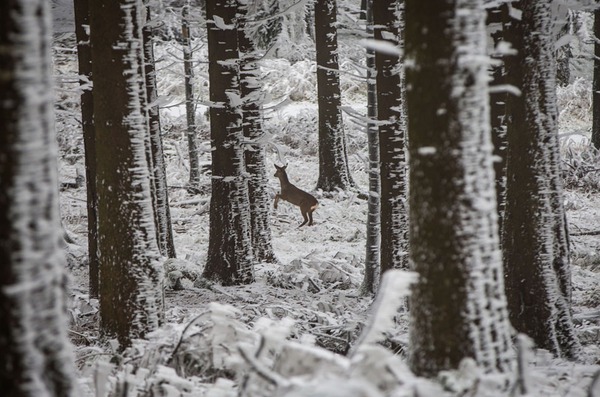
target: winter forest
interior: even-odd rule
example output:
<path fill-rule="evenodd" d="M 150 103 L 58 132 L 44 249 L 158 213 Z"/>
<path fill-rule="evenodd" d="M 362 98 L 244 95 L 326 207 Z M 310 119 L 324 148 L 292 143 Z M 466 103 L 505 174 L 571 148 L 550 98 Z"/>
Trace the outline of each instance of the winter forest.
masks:
<path fill-rule="evenodd" d="M 334 397 L 543 396 L 600 397 L 600 6 L 592 0 L 4 0 L 0 2 L 0 395 L 4 397 L 192 397 Z"/>

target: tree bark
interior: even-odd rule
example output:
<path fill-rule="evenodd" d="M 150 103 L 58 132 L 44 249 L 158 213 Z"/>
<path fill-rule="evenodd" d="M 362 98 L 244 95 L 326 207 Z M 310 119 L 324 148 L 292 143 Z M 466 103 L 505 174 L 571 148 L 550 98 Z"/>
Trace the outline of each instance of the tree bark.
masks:
<path fill-rule="evenodd" d="M 66 260 L 61 245 L 63 238 L 59 214 L 56 139 L 54 132 L 51 45 L 52 32 L 50 3 L 45 0 L 0 2 L 0 163 L 0 353 L 0 389 L 3 396 L 11 397 L 66 396 L 79 397 L 74 359 L 67 334 L 66 291 Z"/>
<path fill-rule="evenodd" d="M 364 278 L 361 287 L 361 294 L 374 294 L 377 290 L 380 268 L 381 243 L 380 188 L 379 155 L 379 131 L 377 127 L 377 103 L 375 51 L 369 47 L 366 51 L 367 83 L 367 127 L 369 162 L 369 190 L 366 243 L 365 270 Z M 373 0 L 364 0 L 364 6 L 365 10 L 364 15 L 367 36 L 374 38 L 373 15 Z"/>
<path fill-rule="evenodd" d="M 506 207 L 503 235 L 503 243 L 507 296 L 511 322 L 518 331 L 529 335 L 540 348 L 548 349 L 559 357 L 576 358 L 580 349 L 571 318 L 570 297 L 571 292 L 569 247 L 561 184 L 556 99 L 556 73 L 551 4 L 542 0 L 523 3 L 521 21 L 512 21 L 508 39 L 519 53 L 507 61 L 508 82 L 521 90 L 521 96 L 510 96 L 508 103 L 509 120 L 508 129 Z"/>
<path fill-rule="evenodd" d="M 591 144 L 597 149 L 600 150 L 600 8 L 597 8 L 594 12 L 594 24 L 593 28 L 594 32 L 594 57 L 592 99 L 593 118 Z"/>
<path fill-rule="evenodd" d="M 273 249 L 270 224 L 270 196 L 267 189 L 268 184 L 265 161 L 265 145 L 259 141 L 264 133 L 262 127 L 262 112 L 261 108 L 262 98 L 260 88 L 260 79 L 257 62 L 257 56 L 254 44 L 250 38 L 245 25 L 248 5 L 239 3 L 239 12 L 238 17 L 240 21 L 238 38 L 240 53 L 240 83 L 243 117 L 243 132 L 247 143 L 244 153 L 246 169 L 249 175 L 248 182 L 251 222 L 251 230 L 253 254 L 256 261 L 277 262 Z"/>
<path fill-rule="evenodd" d="M 210 115 L 212 157 L 212 194 L 210 204 L 210 232 L 207 262 L 203 274 L 206 278 L 218 281 L 225 285 L 246 284 L 254 281 L 253 262 L 250 228 L 250 210 L 247 181 L 244 175 L 245 166 L 242 144 L 243 139 L 242 116 L 238 62 L 239 61 L 237 28 L 236 24 L 237 0 L 206 0 L 207 11 L 210 98 L 211 104 Z"/>
<path fill-rule="evenodd" d="M 485 24 L 485 13 L 482 0 L 461 0 L 440 2 L 436 0 L 406 0 L 406 59 L 410 60 L 406 68 L 409 140 L 410 144 L 410 260 L 419 277 L 411 295 L 410 328 L 410 367 L 417 375 L 436 376 L 441 370 L 456 369 L 464 358 L 473 358 L 484 371 L 509 375 L 513 364 L 507 308 L 504 293 L 494 188 L 490 126 Z"/>
<path fill-rule="evenodd" d="M 338 189 L 346 189 L 354 185 L 348 165 L 345 136 L 342 120 L 339 75 L 337 32 L 336 20 L 337 8 L 335 0 L 315 0 L 314 6 L 317 73 L 317 79 L 319 126 L 319 175 L 317 183 L 317 188 L 327 191 L 334 191 Z"/>
<path fill-rule="evenodd" d="M 187 135 L 190 170 L 190 176 L 189 180 L 190 192 L 194 193 L 197 192 L 200 184 L 200 174 L 198 152 L 196 141 L 196 130 L 195 109 L 193 85 L 193 79 L 194 75 L 193 71 L 192 50 L 189 23 L 189 5 L 185 5 L 182 11 L 182 27 L 183 47 L 184 69 L 185 76 L 184 80 L 186 103 Z"/>
<path fill-rule="evenodd" d="M 381 193 L 380 199 L 381 213 L 381 276 L 386 271 L 393 268 L 407 269 L 408 265 L 407 257 L 408 245 L 407 237 L 408 225 L 406 202 L 407 189 L 406 184 L 407 177 L 406 170 L 405 140 L 406 128 L 402 97 L 402 78 L 400 68 L 400 58 L 398 54 L 377 51 L 375 58 L 377 72 L 376 76 L 377 96 L 377 109 L 379 125 L 379 145 Z M 397 46 L 400 32 L 400 22 L 396 8 L 397 1 L 391 0 L 385 0 L 378 3 L 374 10 L 375 39 Z"/>
<path fill-rule="evenodd" d="M 97 209 L 96 174 L 95 133 L 93 118 L 92 64 L 89 28 L 89 0 L 74 0 L 75 26 L 76 31 L 80 86 L 82 90 L 80 102 L 81 106 L 85 159 L 87 202 L 88 232 L 89 288 L 89 296 L 98 298 L 98 285 L 99 269 L 98 260 Z"/>
<path fill-rule="evenodd" d="M 152 39 L 153 35 L 151 25 L 150 8 L 146 6 L 146 23 L 142 29 L 144 48 L 144 74 L 146 86 L 146 94 L 148 103 L 150 154 L 152 158 L 151 178 L 153 193 L 153 205 L 154 209 L 158 244 L 161 254 L 170 258 L 176 258 L 176 253 L 173 238 L 166 173 L 161 132 L 159 106 L 155 103 L 158 97 L 157 88 L 154 53 Z"/>
<path fill-rule="evenodd" d="M 148 129 L 146 94 L 143 74 L 142 4 L 140 0 L 94 0 L 90 4 L 94 89 L 94 120 L 96 129 L 98 214 L 100 281 L 100 301 L 101 331 L 105 334 L 117 337 L 121 348 L 127 347 L 133 338 L 140 338 L 159 326 L 163 319 L 163 271 L 157 242 L 151 196 L 149 159 L 147 155 Z"/>

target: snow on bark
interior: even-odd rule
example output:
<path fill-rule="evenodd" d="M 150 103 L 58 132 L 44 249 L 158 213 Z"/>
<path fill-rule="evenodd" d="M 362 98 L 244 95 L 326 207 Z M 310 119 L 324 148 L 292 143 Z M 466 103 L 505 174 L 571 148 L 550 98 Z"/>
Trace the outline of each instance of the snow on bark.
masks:
<path fill-rule="evenodd" d="M 513 46 L 520 52 L 507 63 L 509 83 L 522 89 L 522 97 L 510 97 L 508 106 L 511 117 L 508 122 L 506 209 L 503 234 L 503 244 L 508 300 L 511 321 L 516 330 L 530 336 L 539 347 L 547 349 L 559 356 L 574 358 L 578 355 L 580 348 L 571 318 L 570 298 L 571 290 L 569 249 L 561 183 L 556 100 L 556 76 L 552 8 L 551 4 L 544 1 L 532 1 L 522 4 L 521 20 L 514 23 L 509 32 Z"/>
<path fill-rule="evenodd" d="M 148 153 L 148 142 L 149 138 L 146 108 L 146 94 L 143 74 L 142 3 L 137 0 L 123 0 L 118 3 L 109 0 L 91 2 L 91 35 L 92 39 L 97 162 L 98 220 L 100 272 L 100 309 L 102 330 L 108 334 L 117 336 L 122 348 L 127 346 L 133 338 L 142 337 L 161 323 L 163 318 L 163 273 L 157 241 L 150 183 L 150 167 Z"/>
<path fill-rule="evenodd" d="M 56 167 L 57 149 L 54 133 L 52 80 L 51 71 L 51 42 L 50 3 L 45 0 L 19 0 L 0 3 L 0 237 L 0 350 L 2 354 L 0 369 L 0 389 L 3 396 L 78 396 L 73 357 L 67 334 L 65 257 L 61 247 L 62 233 L 58 211 L 58 181 Z"/>
<path fill-rule="evenodd" d="M 410 365 L 417 374 L 433 376 L 443 369 L 457 368 L 464 358 L 473 358 L 485 371 L 507 373 L 513 366 L 510 347 L 510 328 L 504 291 L 496 209 L 489 116 L 487 81 L 488 60 L 486 56 L 485 14 L 481 0 L 459 0 L 440 3 L 435 1 L 409 0 L 406 4 L 406 54 L 412 66 L 407 68 L 410 154 L 410 260 L 420 279 L 414 286 L 411 302 Z"/>
<path fill-rule="evenodd" d="M 203 274 L 207 278 L 219 281 L 224 284 L 245 284 L 254 281 L 253 259 L 250 230 L 250 208 L 242 145 L 243 141 L 242 110 L 241 103 L 230 101 L 231 93 L 240 98 L 240 79 L 237 29 L 220 29 L 219 26 L 228 26 L 236 22 L 237 0 L 208 0 L 207 5 L 210 100 L 213 105 L 210 109 L 211 143 L 212 149 L 212 192 L 210 204 L 210 231 L 207 261 Z M 218 16 L 224 23 L 218 25 L 212 22 Z"/>

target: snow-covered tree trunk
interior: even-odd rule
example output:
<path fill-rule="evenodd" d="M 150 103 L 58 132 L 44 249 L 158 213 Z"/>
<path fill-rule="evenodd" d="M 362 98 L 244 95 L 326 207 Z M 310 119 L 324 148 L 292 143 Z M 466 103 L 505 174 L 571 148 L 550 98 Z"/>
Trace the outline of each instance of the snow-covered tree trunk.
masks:
<path fill-rule="evenodd" d="M 60 244 L 63 238 L 58 209 L 57 147 L 54 132 L 51 60 L 51 32 L 50 3 L 45 0 L 0 1 L 0 353 L 0 393 L 4 396 L 74 396 L 79 396 L 73 355 L 67 334 L 65 257 Z"/>
<path fill-rule="evenodd" d="M 407 194 L 407 183 L 405 145 L 406 124 L 403 107 L 402 80 L 399 54 L 393 51 L 386 51 L 381 48 L 375 55 L 376 68 L 377 106 L 379 125 L 380 176 L 381 184 L 380 204 L 381 208 L 381 274 L 392 268 L 406 269 L 408 265 L 407 255 L 408 245 L 407 231 L 408 227 L 406 198 Z M 399 51 L 398 46 L 400 23 L 399 14 L 396 9 L 397 2 L 393 0 L 378 1 L 374 11 L 375 39 Z"/>
<path fill-rule="evenodd" d="M 192 49 L 189 22 L 189 3 L 182 10 L 182 27 L 184 70 L 184 82 L 186 102 L 187 138 L 188 143 L 189 163 L 190 169 L 189 190 L 196 193 L 200 183 L 200 173 L 198 151 L 196 141 L 196 131 L 195 108 L 193 81 L 194 76 L 193 72 Z"/>
<path fill-rule="evenodd" d="M 268 184 L 265 161 L 265 145 L 260 139 L 264 133 L 262 126 L 261 95 L 256 52 L 245 23 L 248 12 L 248 5 L 240 2 L 239 7 L 240 12 L 238 16 L 240 23 L 238 36 L 240 55 L 240 87 L 242 100 L 243 122 L 243 128 L 244 136 L 248 142 L 244 152 L 246 167 L 248 174 L 248 186 L 250 206 L 252 243 L 254 258 L 258 261 L 275 262 L 276 258 L 273 250 L 269 215 L 271 206 L 269 193 L 267 189 Z"/>
<path fill-rule="evenodd" d="M 158 97 L 155 66 L 150 13 L 150 7 L 146 6 L 147 15 L 146 22 L 142 30 L 144 47 L 144 73 L 146 85 L 146 92 L 148 105 L 150 153 L 152 158 L 152 164 L 151 177 L 153 193 L 157 238 L 161 254 L 170 258 L 176 258 L 176 253 L 173 238 L 168 192 L 161 131 L 159 107 L 156 103 Z"/>
<path fill-rule="evenodd" d="M 237 8 L 237 0 L 206 0 L 208 38 L 210 99 L 211 103 L 210 116 L 212 159 L 212 194 L 210 204 L 210 232 L 207 262 L 203 273 L 204 277 L 218 281 L 226 285 L 251 283 L 254 279 L 253 262 L 250 228 L 250 209 L 243 149 L 242 104 L 240 95 L 238 41 L 236 20 Z"/>
<path fill-rule="evenodd" d="M 381 228 L 380 205 L 380 184 L 379 161 L 379 131 L 376 124 L 377 116 L 377 95 L 375 79 L 376 75 L 375 52 L 372 48 L 367 48 L 366 52 L 367 82 L 367 127 L 369 162 L 369 190 L 365 263 L 365 272 L 361 290 L 361 294 L 371 294 L 376 292 L 378 283 L 380 267 Z M 364 14 L 367 37 L 374 38 L 373 15 L 373 0 L 366 0 Z"/>
<path fill-rule="evenodd" d="M 315 0 L 314 5 L 317 78 L 319 125 L 319 175 L 317 183 L 317 188 L 327 191 L 334 191 L 338 189 L 346 189 L 354 185 L 348 165 L 345 135 L 342 119 L 341 100 L 338 57 L 337 28 L 336 22 L 337 16 L 336 0 Z"/>
<path fill-rule="evenodd" d="M 559 168 L 560 164 L 556 99 L 556 73 L 554 43 L 552 31 L 553 20 L 550 3 L 542 0 L 522 2 L 522 15 L 519 21 L 513 19 L 507 38 L 518 51 L 517 55 L 507 60 L 508 82 L 521 90 L 521 96 L 511 96 L 508 102 L 508 132 L 506 206 L 503 234 L 503 246 L 506 277 L 506 288 L 511 322 L 517 330 L 530 336 L 539 347 L 547 349 L 560 356 L 571 358 L 577 357 L 580 348 L 571 319 L 570 297 L 571 291 L 568 237 Z"/>
<path fill-rule="evenodd" d="M 95 131 L 93 119 L 92 65 L 89 26 L 89 0 L 74 0 L 75 30 L 77 41 L 77 50 L 79 69 L 80 86 L 82 90 L 80 102 L 81 103 L 82 123 L 85 157 L 87 202 L 88 244 L 89 293 L 90 297 L 98 297 L 98 283 L 99 271 L 97 245 L 98 247 L 97 221 L 96 165 L 95 142 Z"/>
<path fill-rule="evenodd" d="M 410 366 L 417 375 L 434 376 L 441 370 L 457 368 L 463 358 L 473 358 L 484 371 L 507 373 L 513 365 L 507 307 L 504 290 L 495 198 L 490 129 L 485 23 L 485 13 L 482 0 L 460 0 L 440 2 L 436 0 L 406 0 L 406 44 L 408 123 L 410 147 L 410 260 L 419 277 L 411 295 Z"/>
<path fill-rule="evenodd" d="M 595 38 L 594 41 L 594 59 L 592 96 L 593 104 L 593 121 L 591 142 L 596 149 L 600 150 L 600 8 L 597 8 L 594 12 L 594 20 L 593 33 Z"/>
<path fill-rule="evenodd" d="M 150 179 L 150 169 L 147 146 L 148 140 L 148 128 L 146 94 L 143 72 L 143 6 L 141 0 L 95 0 L 90 3 L 90 14 L 94 85 L 94 117 L 96 133 L 98 215 L 98 241 L 100 273 L 99 283 L 101 328 L 104 333 L 118 338 L 122 348 L 130 344 L 132 338 L 142 337 L 148 332 L 158 327 L 163 318 L 163 271 L 156 236 Z"/>

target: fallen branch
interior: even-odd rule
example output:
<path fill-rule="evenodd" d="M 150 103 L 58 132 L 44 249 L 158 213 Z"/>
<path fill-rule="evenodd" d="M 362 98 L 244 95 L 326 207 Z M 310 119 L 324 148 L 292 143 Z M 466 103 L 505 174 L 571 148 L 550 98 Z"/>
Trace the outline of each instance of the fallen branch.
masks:
<path fill-rule="evenodd" d="M 596 230 L 594 231 L 578 232 L 569 234 L 572 236 L 593 236 L 600 235 L 600 230 Z"/>

